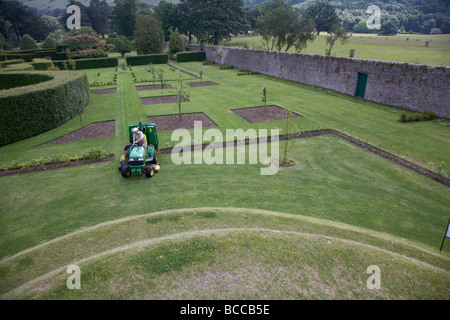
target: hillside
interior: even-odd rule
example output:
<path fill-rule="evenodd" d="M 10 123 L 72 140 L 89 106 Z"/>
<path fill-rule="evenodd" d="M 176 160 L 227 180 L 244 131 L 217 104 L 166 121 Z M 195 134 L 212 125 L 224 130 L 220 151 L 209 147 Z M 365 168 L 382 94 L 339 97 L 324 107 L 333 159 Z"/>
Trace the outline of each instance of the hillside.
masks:
<path fill-rule="evenodd" d="M 449 8 L 447 0 L 401 0 L 397 1 L 389 0 L 361 0 L 357 1 L 353 0 L 348 0 L 336 1 L 327 1 L 339 10 L 342 16 L 364 16 L 365 10 L 371 5 L 378 5 L 382 11 L 390 15 L 394 15 L 399 13 L 406 14 L 414 14 L 418 15 L 437 14 L 448 15 Z M 56 16 L 67 6 L 68 0 L 19 0 L 42 15 L 51 15 Z M 303 9 L 312 3 L 319 1 L 317 0 L 284 0 L 288 3 L 300 9 Z M 267 0 L 244 0 L 244 4 L 250 7 L 264 4 Z M 143 2 L 153 6 L 159 5 L 160 0 L 142 0 L 139 2 Z M 105 0 L 108 4 L 113 5 L 115 0 Z M 167 2 L 178 3 L 180 0 L 164 0 Z M 87 0 L 79 0 L 86 5 L 91 1 Z M 55 11 L 55 9 L 60 9 Z"/>

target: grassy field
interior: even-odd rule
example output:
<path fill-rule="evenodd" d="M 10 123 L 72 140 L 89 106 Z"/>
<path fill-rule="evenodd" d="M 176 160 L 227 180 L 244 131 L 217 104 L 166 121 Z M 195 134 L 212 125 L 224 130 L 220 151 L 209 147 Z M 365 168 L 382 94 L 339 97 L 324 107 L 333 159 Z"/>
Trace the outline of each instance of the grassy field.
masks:
<path fill-rule="evenodd" d="M 169 154 L 159 156 L 161 171 L 150 180 L 144 176 L 124 179 L 117 170 L 118 160 L 128 139 L 127 126 L 155 115 L 178 114 L 176 103 L 143 106 L 139 98 L 161 95 L 161 90 L 136 91 L 132 73 L 139 79 L 150 79 L 151 75 L 145 66 L 118 69 L 117 94 L 91 95 L 91 101 L 82 115 L 84 125 L 115 119 L 115 137 L 46 146 L 38 146 L 80 128 L 78 117 L 55 129 L 35 137 L 0 148 L 0 165 L 15 160 L 22 162 L 52 154 L 78 155 L 90 147 L 99 147 L 115 154 L 115 161 L 76 167 L 1 177 L 0 206 L 0 294 L 2 298 L 51 299 L 79 298 L 102 299 L 130 298 L 169 299 L 265 298 L 271 299 L 448 299 L 450 247 L 438 252 L 448 219 L 449 192 L 447 187 L 332 135 L 297 140 L 289 155 L 296 163 L 272 176 L 260 176 L 261 164 L 225 165 L 174 165 Z M 303 132 L 324 129 L 337 130 L 430 170 L 444 161 L 448 172 L 450 135 L 449 122 L 441 120 L 404 124 L 399 122 L 399 110 L 331 92 L 261 75 L 237 76 L 237 70 L 220 70 L 218 66 L 192 62 L 173 64 L 197 76 L 202 70 L 204 81 L 216 81 L 219 86 L 188 88 L 191 100 L 182 104 L 182 113 L 203 112 L 214 121 L 221 133 L 230 128 L 279 129 L 283 134 L 284 120 L 249 124 L 230 110 L 261 105 L 262 88 L 267 87 L 268 104 L 275 104 L 303 115 L 290 121 Z M 81 266 L 83 290 L 67 291 L 65 267 L 73 263 Z M 373 264 L 381 266 L 383 283 L 381 291 L 370 291 L 365 287 L 366 268 Z M 101 79 L 107 81 L 116 73 L 114 68 L 86 70 L 90 81 Z M 181 75 L 186 83 L 193 77 L 166 65 L 157 65 L 170 80 Z M 173 147 L 177 142 L 171 140 L 171 132 L 159 132 L 160 148 Z M 173 90 L 164 90 L 164 95 L 173 94 Z"/>
<path fill-rule="evenodd" d="M 421 35 L 399 34 L 395 36 L 380 36 L 372 34 L 353 34 L 347 44 L 343 45 L 338 41 L 334 46 L 331 54 L 334 56 L 349 57 L 351 48 L 355 50 L 355 58 L 374 60 L 379 60 L 441 66 L 450 66 L 450 35 Z M 236 46 L 266 50 L 267 48 L 261 36 L 251 36 L 234 38 L 229 41 L 222 43 L 222 45 L 231 46 Z M 327 47 L 325 40 L 327 35 L 324 32 L 311 43 L 309 43 L 307 48 L 302 51 L 302 53 L 313 54 L 324 54 Z M 429 42 L 429 47 L 425 47 L 425 42 Z M 289 52 L 295 52 L 295 48 L 291 48 Z"/>

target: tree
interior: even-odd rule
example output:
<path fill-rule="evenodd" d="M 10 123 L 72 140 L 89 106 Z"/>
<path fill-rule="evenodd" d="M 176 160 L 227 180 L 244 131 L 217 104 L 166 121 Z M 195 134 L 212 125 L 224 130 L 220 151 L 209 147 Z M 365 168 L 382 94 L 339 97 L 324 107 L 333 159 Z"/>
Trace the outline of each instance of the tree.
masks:
<path fill-rule="evenodd" d="M 279 160 L 279 164 L 282 166 L 290 166 L 292 165 L 292 161 L 287 158 L 288 151 L 294 146 L 296 140 L 294 137 L 298 132 L 298 127 L 295 125 L 291 130 L 289 127 L 289 118 L 291 118 L 293 114 L 291 111 L 286 109 L 284 112 L 285 124 L 285 131 L 287 138 L 284 144 L 283 143 L 282 155 L 280 159 Z"/>
<path fill-rule="evenodd" d="M 113 17 L 115 29 L 119 35 L 123 35 L 127 37 L 132 37 L 134 29 L 136 24 L 137 18 L 137 0 L 115 0 L 115 6 L 113 10 Z"/>
<path fill-rule="evenodd" d="M 20 49 L 23 50 L 36 49 L 37 47 L 36 41 L 28 34 L 26 34 L 21 38 L 20 45 Z"/>
<path fill-rule="evenodd" d="M 361 19 L 353 28 L 353 32 L 358 33 L 369 33 L 370 31 L 370 30 L 367 25 L 367 21 L 363 19 Z"/>
<path fill-rule="evenodd" d="M 162 91 L 161 98 L 163 95 L 163 91 L 167 81 L 165 80 L 164 75 L 164 71 L 161 69 L 159 69 L 157 73 L 158 79 L 160 83 L 161 87 L 161 93 Z"/>
<path fill-rule="evenodd" d="M 436 21 L 434 19 L 430 19 L 426 21 L 422 24 L 421 31 L 421 33 L 426 34 L 430 34 L 432 29 L 435 28 L 436 28 Z"/>
<path fill-rule="evenodd" d="M 176 90 L 177 101 L 179 108 L 179 120 L 181 123 L 181 103 L 186 101 L 189 102 L 190 100 L 190 94 L 184 90 L 183 82 L 181 76 L 182 75 L 179 75 L 178 82 L 179 86 L 175 88 Z"/>
<path fill-rule="evenodd" d="M 93 29 L 94 29 L 104 40 L 105 36 L 103 36 L 111 31 L 112 21 L 112 11 L 108 4 L 107 4 L 105 0 L 99 1 L 101 0 L 91 0 L 90 5 L 87 9 L 87 13 L 88 15 Z"/>
<path fill-rule="evenodd" d="M 28 34 L 34 39 L 40 41 L 46 38 L 49 32 L 48 28 L 40 16 L 18 1 L 0 1 L 0 21 L 7 23 L 14 34 L 18 44 L 23 35 Z"/>
<path fill-rule="evenodd" d="M 326 39 L 326 42 L 329 47 L 330 48 L 326 49 L 326 54 L 331 56 L 331 52 L 332 48 L 337 40 L 340 40 L 342 44 L 343 44 L 347 43 L 351 35 L 346 32 L 345 28 L 338 24 L 337 24 L 333 26 L 329 32 L 329 34 Z"/>
<path fill-rule="evenodd" d="M 397 33 L 397 25 L 392 21 L 386 21 L 381 24 L 381 28 L 378 34 L 380 35 L 391 36 L 396 35 Z"/>
<path fill-rule="evenodd" d="M 256 24 L 257 30 L 262 36 L 268 50 L 273 50 L 274 48 L 279 51 L 284 47 L 286 52 L 293 46 L 295 46 L 299 52 L 306 47 L 307 42 L 314 40 L 314 23 L 307 17 L 301 14 L 292 7 L 284 2 L 283 0 L 271 0 L 264 5 L 261 16 L 257 20 Z"/>
<path fill-rule="evenodd" d="M 151 16 L 147 15 L 138 15 L 136 22 L 135 39 L 135 43 L 136 49 L 138 54 L 147 54 L 160 53 L 163 51 L 164 43 L 164 33 L 161 24 L 158 20 Z"/>
<path fill-rule="evenodd" d="M 190 43 L 194 34 L 201 43 L 208 43 L 216 45 L 224 39 L 228 39 L 233 35 L 247 32 L 249 27 L 248 21 L 246 20 L 243 0 L 181 0 L 179 6 L 179 10 L 184 22 L 179 30 L 188 34 L 189 41 Z"/>
<path fill-rule="evenodd" d="M 279 52 L 286 43 L 286 37 L 292 30 L 294 24 L 296 24 L 297 16 L 293 8 L 287 4 L 282 0 L 272 0 L 264 4 L 261 16 L 257 19 L 256 26 L 257 30 L 262 36 L 268 50 L 274 50 L 275 47 Z"/>
<path fill-rule="evenodd" d="M 182 28 L 183 24 L 180 18 L 179 6 L 170 2 L 163 1 L 158 2 L 160 3 L 154 9 L 154 14 L 155 18 L 161 22 L 163 28 L 166 42 L 170 40 L 170 28 L 181 30 L 179 29 Z"/>
<path fill-rule="evenodd" d="M 169 52 L 169 54 L 172 56 L 178 52 L 186 51 L 188 42 L 188 40 L 185 36 L 180 34 L 178 30 L 178 29 L 173 30 L 172 28 L 169 29 L 170 33 Z"/>
<path fill-rule="evenodd" d="M 56 48 L 57 44 L 58 44 L 56 40 L 51 36 L 49 35 L 44 41 L 42 45 L 42 48 Z"/>
<path fill-rule="evenodd" d="M 329 33 L 333 27 L 335 25 L 341 22 L 341 20 L 338 16 L 334 7 L 327 3 L 321 1 L 316 3 L 315 3 L 309 7 L 305 10 L 305 15 L 309 17 L 314 21 L 317 34 L 318 36 L 322 30 L 323 31 Z"/>
<path fill-rule="evenodd" d="M 81 26 L 81 28 L 79 29 L 73 29 L 66 33 L 66 37 L 69 37 L 78 35 L 83 34 L 87 34 L 94 37 L 98 37 L 98 35 L 95 30 L 93 30 L 91 26 Z"/>
<path fill-rule="evenodd" d="M 300 52 L 307 47 L 307 43 L 315 40 L 314 26 L 315 26 L 313 21 L 308 17 L 303 15 L 300 19 L 298 23 L 298 28 L 296 34 L 295 40 L 293 43 L 297 52 Z M 286 52 L 288 49 L 287 47 Z"/>
<path fill-rule="evenodd" d="M 132 45 L 131 41 L 124 36 L 123 35 L 119 35 L 114 37 L 109 36 L 106 41 L 106 44 L 111 44 L 114 46 L 113 51 L 121 53 L 122 58 L 124 58 L 126 53 L 130 53 L 132 49 Z"/>
<path fill-rule="evenodd" d="M 46 26 L 48 31 L 51 33 L 60 32 L 60 31 L 64 31 L 64 26 L 59 22 L 57 18 L 49 16 L 44 16 L 40 18 Z"/>

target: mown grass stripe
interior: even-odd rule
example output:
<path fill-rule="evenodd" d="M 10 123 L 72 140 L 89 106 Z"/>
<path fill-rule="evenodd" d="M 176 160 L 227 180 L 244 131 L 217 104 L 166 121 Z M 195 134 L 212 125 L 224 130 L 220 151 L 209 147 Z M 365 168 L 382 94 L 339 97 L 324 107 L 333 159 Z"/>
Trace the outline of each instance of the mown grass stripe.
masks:
<path fill-rule="evenodd" d="M 167 210 L 149 213 L 141 215 L 131 216 L 126 217 L 112 221 L 104 222 L 91 227 L 87 227 L 41 244 L 32 248 L 30 248 L 12 256 L 0 260 L 0 265 L 4 264 L 23 255 L 34 251 L 59 241 L 85 233 L 92 232 L 103 227 L 114 225 L 133 220 L 162 215 L 177 213 L 202 212 L 207 212 L 211 210 L 238 213 L 243 213 L 259 215 L 267 215 L 294 219 L 320 225 L 334 227 L 343 230 L 347 230 L 367 234 L 376 238 L 384 240 L 394 241 L 401 244 L 421 251 L 425 253 L 450 260 L 450 258 L 441 255 L 435 252 L 422 248 L 416 244 L 410 243 L 403 239 L 396 238 L 396 237 L 378 232 L 349 225 L 344 223 L 307 216 L 302 215 L 256 209 L 245 208 L 202 207 L 204 208 L 188 208 Z"/>
<path fill-rule="evenodd" d="M 340 241 L 345 244 L 382 252 L 393 256 L 397 258 L 404 259 L 410 262 L 433 270 L 450 274 L 450 271 L 445 270 L 416 259 L 394 252 L 371 245 L 336 237 L 291 231 L 285 231 L 260 228 L 229 228 L 225 229 L 216 229 L 185 232 L 164 237 L 148 239 L 136 242 L 128 245 L 122 246 L 94 255 L 74 262 L 66 266 L 59 268 L 28 282 L 17 288 L 1 296 L 2 299 L 8 299 L 12 298 L 33 286 L 56 276 L 61 273 L 65 272 L 70 265 L 80 265 L 100 259 L 116 253 L 124 252 L 136 248 L 143 248 L 153 244 L 164 243 L 168 241 L 179 239 L 185 239 L 196 236 L 203 236 L 243 232 L 262 233 L 289 234 L 309 238 L 318 238 L 335 241 Z"/>

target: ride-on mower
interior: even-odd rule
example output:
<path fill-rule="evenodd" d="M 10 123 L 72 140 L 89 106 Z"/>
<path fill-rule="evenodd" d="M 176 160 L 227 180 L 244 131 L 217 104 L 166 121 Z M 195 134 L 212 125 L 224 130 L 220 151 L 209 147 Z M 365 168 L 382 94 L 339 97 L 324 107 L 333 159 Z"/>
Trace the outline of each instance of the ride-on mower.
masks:
<path fill-rule="evenodd" d="M 140 123 L 138 124 L 129 125 L 129 143 L 125 146 L 123 156 L 120 158 L 119 169 L 123 177 L 127 178 L 133 175 L 141 175 L 145 173 L 148 178 L 150 178 L 161 169 L 157 161 L 158 139 L 155 124 L 151 123 L 146 123 L 144 124 Z M 147 151 L 143 146 L 133 145 L 133 132 L 134 128 L 137 128 L 145 135 L 147 143 Z"/>

